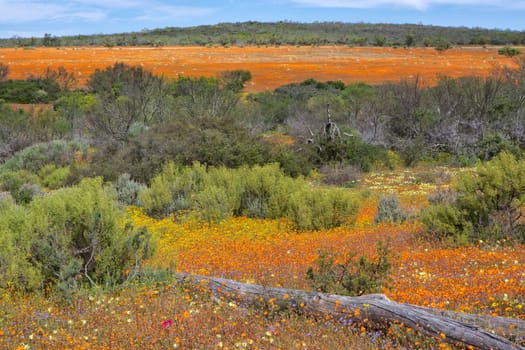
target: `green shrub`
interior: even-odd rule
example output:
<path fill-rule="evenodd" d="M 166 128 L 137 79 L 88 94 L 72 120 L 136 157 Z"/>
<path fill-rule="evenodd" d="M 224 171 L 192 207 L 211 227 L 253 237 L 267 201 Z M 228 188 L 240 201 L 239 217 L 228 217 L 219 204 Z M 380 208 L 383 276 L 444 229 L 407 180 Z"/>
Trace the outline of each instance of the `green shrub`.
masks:
<path fill-rule="evenodd" d="M 510 57 L 517 56 L 521 54 L 521 51 L 518 49 L 506 46 L 498 50 L 498 54 Z"/>
<path fill-rule="evenodd" d="M 49 103 L 57 99 L 61 91 L 60 87 L 57 82 L 51 79 L 33 78 L 34 79 L 22 80 L 12 80 L 0 81 L 0 97 L 6 101 L 14 103 L 22 103 L 26 104 L 35 103 Z"/>
<path fill-rule="evenodd" d="M 386 196 L 381 196 L 378 204 L 378 208 L 377 213 L 374 219 L 374 223 L 380 223 L 384 222 L 393 223 L 402 222 L 406 220 L 407 216 L 401 208 L 399 198 L 394 195 L 390 195 Z"/>
<path fill-rule="evenodd" d="M 347 190 L 343 189 L 330 188 L 320 188 L 314 189 L 304 188 L 303 190 L 295 192 L 291 194 L 287 216 L 294 224 L 299 229 L 305 230 L 312 229 L 317 230 L 331 228 L 339 226 L 346 222 L 351 214 L 355 214 L 358 208 L 355 196 Z"/>
<path fill-rule="evenodd" d="M 191 169 L 190 167 L 179 168 L 172 162 L 167 162 L 162 168 L 161 172 L 152 179 L 151 185 L 140 192 L 138 199 L 146 211 L 150 214 L 161 216 L 166 216 L 178 210 L 190 209 L 193 205 L 192 193 L 197 192 L 206 177 L 206 172 L 205 167 L 196 162 Z"/>
<path fill-rule="evenodd" d="M 173 163 L 167 163 L 159 174 L 153 178 L 151 185 L 139 192 L 139 201 L 149 214 L 164 216 L 179 210 L 192 209 L 197 210 L 202 220 L 209 223 L 222 220 L 232 215 L 242 215 L 259 218 L 289 218 L 300 229 L 320 229 L 338 226 L 346 222 L 350 215 L 354 214 L 357 208 L 357 199 L 346 189 L 313 188 L 302 178 L 293 178 L 286 176 L 277 164 L 236 169 L 205 167 L 197 163 L 190 167 L 177 168 Z"/>
<path fill-rule="evenodd" d="M 40 181 L 37 175 L 25 170 L 19 170 L 17 171 L 6 171 L 0 172 L 0 191 L 5 191 L 9 192 L 15 201 L 20 204 L 30 202 L 34 195 L 42 193 L 39 187 Z"/>
<path fill-rule="evenodd" d="M 521 219 L 522 212 L 525 201 L 525 161 L 516 159 L 513 155 L 503 152 L 492 160 L 479 166 L 472 172 L 466 172 L 460 175 L 453 186 L 454 195 L 450 196 L 451 201 L 431 206 L 422 216 L 422 221 L 427 227 L 429 236 L 458 242 L 484 240 L 494 241 L 508 238 L 525 243 L 525 225 Z"/>
<path fill-rule="evenodd" d="M 241 205 L 243 192 L 242 173 L 240 170 L 233 170 L 223 167 L 213 167 L 208 169 L 208 175 L 206 180 L 204 181 L 203 190 L 204 191 L 210 186 L 212 187 L 221 188 L 226 196 L 224 202 L 226 205 L 227 211 L 232 215 L 238 215 L 241 211 Z"/>
<path fill-rule="evenodd" d="M 6 278 L 1 280 L 2 287 L 10 286 L 23 290 L 43 289 L 52 286 L 62 293 L 67 294 L 84 284 L 110 286 L 121 283 L 138 274 L 142 260 L 150 256 L 153 249 L 150 236 L 145 229 L 134 230 L 130 224 L 124 225 L 125 213 L 119 209 L 110 189 L 102 185 L 102 179 L 84 179 L 77 187 L 64 188 L 47 195 L 36 198 L 25 208 L 7 203 L 8 210 L 0 211 L 1 235 L 6 238 L 0 248 L 0 271 Z M 18 267 L 17 275 L 13 275 L 13 271 L 9 272 L 12 266 Z"/>
<path fill-rule="evenodd" d="M 71 141 L 56 140 L 45 143 L 36 144 L 26 148 L 16 154 L 8 160 L 0 167 L 0 171 L 6 170 L 10 170 L 14 171 L 19 170 L 27 170 L 36 173 L 44 166 L 51 163 L 59 167 L 70 165 L 74 162 L 76 152 L 82 149 L 82 147 L 79 143 Z"/>
<path fill-rule="evenodd" d="M 24 183 L 13 195 L 12 193 L 14 200 L 15 198 L 16 203 L 23 204 L 27 204 L 31 202 L 34 197 L 38 196 L 43 194 L 43 193 L 39 186 L 35 184 L 31 183 Z"/>
<path fill-rule="evenodd" d="M 307 272 L 307 279 L 315 290 L 326 293 L 355 296 L 380 292 L 388 281 L 391 265 L 389 261 L 390 251 L 386 244 L 380 241 L 377 246 L 377 261 L 371 260 L 365 256 L 356 257 L 355 253 L 349 253 L 346 259 L 343 263 L 337 263 L 337 256 L 333 253 L 321 250 L 316 261 L 316 268 L 310 267 Z"/>
<path fill-rule="evenodd" d="M 50 189 L 57 189 L 64 186 L 71 173 L 70 166 L 58 167 L 54 164 L 48 164 L 42 167 L 38 173 L 41 179 L 41 183 L 46 187 Z"/>
<path fill-rule="evenodd" d="M 195 195 L 195 199 L 196 207 L 202 220 L 210 225 L 213 223 L 219 222 L 231 216 L 232 212 L 228 204 L 228 197 L 224 188 L 216 186 L 209 186 Z"/>
<path fill-rule="evenodd" d="M 117 200 L 121 203 L 125 205 L 139 205 L 138 197 L 140 192 L 145 188 L 145 186 L 133 180 L 129 174 L 125 173 L 120 175 L 114 185 L 115 190 L 117 195 Z"/>
<path fill-rule="evenodd" d="M 240 170 L 243 183 L 242 197 L 241 202 L 242 214 L 250 217 L 269 218 L 273 218 L 282 216 L 282 212 L 277 212 L 276 208 L 273 208 L 271 214 L 268 207 L 271 200 L 272 196 L 277 195 L 277 187 L 286 177 L 277 164 L 272 164 L 263 166 L 255 166 L 251 168 L 243 168 Z M 286 189 L 284 189 L 285 194 L 290 192 Z"/>
<path fill-rule="evenodd" d="M 0 237 L 2 237 L 2 244 L 0 244 L 0 288 L 12 288 L 22 290 L 42 289 L 42 277 L 40 269 L 30 261 L 31 253 L 31 247 L 32 231 L 28 212 L 25 208 L 15 205 L 13 201 L 5 200 L 0 200 Z"/>

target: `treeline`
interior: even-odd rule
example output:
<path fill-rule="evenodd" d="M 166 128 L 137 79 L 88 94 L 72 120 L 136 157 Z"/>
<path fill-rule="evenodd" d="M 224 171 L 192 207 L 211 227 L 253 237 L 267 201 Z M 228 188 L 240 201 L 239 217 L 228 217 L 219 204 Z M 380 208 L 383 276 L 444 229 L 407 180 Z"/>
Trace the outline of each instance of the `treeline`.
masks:
<path fill-rule="evenodd" d="M 447 27 L 411 24 L 383 24 L 330 22 L 298 23 L 285 21 L 273 23 L 250 22 L 234 23 L 224 23 L 183 28 L 169 27 L 158 29 L 144 29 L 139 32 L 112 34 L 82 35 L 58 37 L 49 33 L 42 37 L 25 38 L 17 37 L 0 40 L 0 47 L 31 47 L 46 46 L 50 47 L 67 46 L 140 46 L 187 45 L 207 46 L 284 45 L 339 45 L 362 46 L 428 46 L 447 48 L 452 45 L 525 45 L 525 32 L 520 31 L 459 27 Z"/>

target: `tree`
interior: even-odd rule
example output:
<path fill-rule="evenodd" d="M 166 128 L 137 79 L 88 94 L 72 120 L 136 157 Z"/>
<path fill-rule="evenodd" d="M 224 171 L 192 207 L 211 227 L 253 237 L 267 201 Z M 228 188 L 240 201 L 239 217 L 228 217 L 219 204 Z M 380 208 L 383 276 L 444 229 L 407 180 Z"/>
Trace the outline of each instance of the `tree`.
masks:
<path fill-rule="evenodd" d="M 414 45 L 415 43 L 415 35 L 412 33 L 407 33 L 405 37 L 405 46 L 410 47 Z"/>
<path fill-rule="evenodd" d="M 236 70 L 232 71 L 226 71 L 220 74 L 220 80 L 225 88 L 234 92 L 240 92 L 244 87 L 245 83 L 252 79 L 251 72 L 246 70 Z"/>
<path fill-rule="evenodd" d="M 490 150 L 489 145 L 485 142 L 495 129 L 496 131 L 502 127 L 503 115 L 505 111 L 502 104 L 501 95 L 503 84 L 502 80 L 498 76 L 489 78 L 469 77 L 459 78 L 457 82 L 463 96 L 461 108 L 461 114 L 463 115 L 460 126 L 466 134 L 470 135 L 472 151 L 476 156 L 482 159 L 487 160 L 494 155 Z"/>
<path fill-rule="evenodd" d="M 167 107 L 168 90 L 164 79 L 155 75 L 139 66 L 129 66 L 123 63 L 115 63 L 114 65 L 103 70 L 97 69 L 88 81 L 88 85 L 97 98 L 97 102 L 91 112 L 90 118 L 93 130 L 101 136 L 109 137 L 112 141 L 124 142 L 128 140 L 132 133 L 133 129 L 139 130 L 153 122 L 162 120 L 168 114 Z"/>
<path fill-rule="evenodd" d="M 5 80 L 9 72 L 9 66 L 1 62 L 0 63 L 0 82 Z"/>
<path fill-rule="evenodd" d="M 503 55 L 508 57 L 512 57 L 517 56 L 521 54 L 521 51 L 518 49 L 506 46 L 498 50 L 498 54 Z"/>
<path fill-rule="evenodd" d="M 517 68 L 505 67 L 497 72 L 503 83 L 503 91 L 502 95 L 506 97 L 509 106 L 506 112 L 503 129 L 510 138 L 512 142 L 521 147 L 525 146 L 525 57 L 520 57 L 516 59 L 517 64 Z"/>
<path fill-rule="evenodd" d="M 21 111 L 14 111 L 6 104 L 0 104 L 0 164 L 10 157 L 13 153 L 29 145 L 31 141 L 28 130 L 29 124 L 29 116 Z"/>
<path fill-rule="evenodd" d="M 48 66 L 44 75 L 44 79 L 50 79 L 56 81 L 64 91 L 69 91 L 73 88 L 77 81 L 75 76 L 73 72 L 69 72 L 62 66 L 58 67 L 58 69 L 54 70 L 49 66 Z"/>
<path fill-rule="evenodd" d="M 425 103 L 425 91 L 422 87 L 422 79 L 418 76 L 412 79 L 404 79 L 398 84 L 389 85 L 386 87 L 388 91 L 383 102 L 389 101 L 390 105 L 386 108 L 385 113 L 389 115 L 388 120 L 387 129 L 389 142 L 395 150 L 399 151 L 407 165 L 411 165 L 428 155 L 427 141 L 427 135 L 434 122 L 433 115 Z"/>
<path fill-rule="evenodd" d="M 181 77 L 172 84 L 173 94 L 175 98 L 175 103 L 182 113 L 182 117 L 189 118 L 190 120 L 203 119 L 201 118 L 210 119 L 225 118 L 231 113 L 239 101 L 239 97 L 236 92 L 222 86 L 218 79 L 205 77 L 196 78 L 186 77 Z M 232 84 L 231 80 L 230 82 L 224 85 Z M 234 85 L 239 83 L 239 79 L 238 81 Z"/>

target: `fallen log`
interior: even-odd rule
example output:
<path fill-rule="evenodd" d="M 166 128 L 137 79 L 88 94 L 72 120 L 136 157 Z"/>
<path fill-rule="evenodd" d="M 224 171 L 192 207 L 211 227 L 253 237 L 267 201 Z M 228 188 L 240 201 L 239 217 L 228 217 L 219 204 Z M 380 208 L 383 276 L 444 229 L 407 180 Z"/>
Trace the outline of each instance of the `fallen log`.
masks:
<path fill-rule="evenodd" d="M 213 294 L 221 299 L 236 300 L 244 304 L 259 304 L 264 303 L 281 308 L 295 310 L 312 314 L 330 315 L 337 319 L 384 327 L 394 323 L 401 324 L 428 336 L 440 339 L 447 343 L 482 349 L 506 350 L 511 349 L 525 350 L 525 348 L 514 343 L 499 334 L 507 336 L 525 335 L 525 321 L 501 317 L 481 316 L 433 309 L 407 304 L 402 304 L 389 300 L 384 294 L 372 294 L 356 297 L 352 297 L 315 292 L 272 287 L 254 284 L 243 283 L 227 279 L 185 274 L 178 274 L 178 281 L 205 284 Z M 489 327 L 490 331 L 483 328 Z"/>

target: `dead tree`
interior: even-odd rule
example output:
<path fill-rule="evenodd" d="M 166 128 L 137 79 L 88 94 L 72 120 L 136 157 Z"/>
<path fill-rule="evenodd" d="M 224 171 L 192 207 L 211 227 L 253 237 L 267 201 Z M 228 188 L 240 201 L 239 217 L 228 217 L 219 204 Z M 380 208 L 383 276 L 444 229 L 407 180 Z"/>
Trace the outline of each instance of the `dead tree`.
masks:
<path fill-rule="evenodd" d="M 327 123 L 326 123 L 324 128 L 323 129 L 323 136 L 333 142 L 335 141 L 336 137 L 341 137 L 341 132 L 336 123 L 331 120 L 330 106 L 331 105 L 327 104 Z"/>
<path fill-rule="evenodd" d="M 398 303 L 390 300 L 383 294 L 373 294 L 356 297 L 352 297 L 305 291 L 270 287 L 259 285 L 242 283 L 227 279 L 183 274 L 179 274 L 178 279 L 182 282 L 187 282 L 206 285 L 218 300 L 226 299 L 239 301 L 245 304 L 259 305 L 263 302 L 277 306 L 283 309 L 294 310 L 315 315 L 330 315 L 337 319 L 345 319 L 385 329 L 392 324 L 402 324 L 425 335 L 440 339 L 448 343 L 481 349 L 507 350 L 512 349 L 525 350 L 525 349 L 505 338 L 525 334 L 525 321 L 500 317 L 483 316 L 445 311 Z"/>

